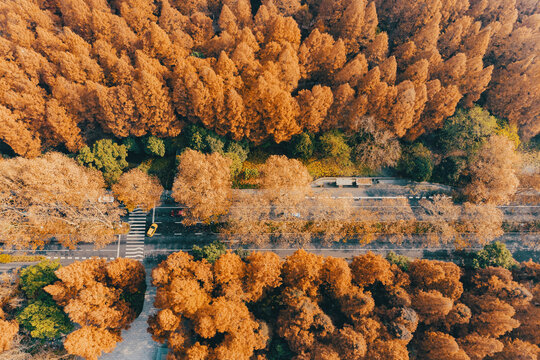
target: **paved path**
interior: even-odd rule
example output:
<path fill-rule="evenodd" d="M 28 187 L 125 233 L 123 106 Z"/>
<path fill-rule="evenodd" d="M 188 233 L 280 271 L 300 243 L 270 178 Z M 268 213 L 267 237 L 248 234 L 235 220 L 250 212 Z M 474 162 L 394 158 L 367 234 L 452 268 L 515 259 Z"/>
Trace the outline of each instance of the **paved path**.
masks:
<path fill-rule="evenodd" d="M 156 292 L 156 288 L 151 283 L 151 269 L 155 264 L 151 266 L 146 266 L 147 275 L 146 279 L 148 288 L 145 297 L 144 307 L 138 318 L 134 321 L 129 329 L 122 332 L 123 341 L 117 344 L 116 348 L 110 353 L 104 355 L 99 358 L 101 360 L 153 360 L 160 345 L 152 340 L 151 336 L 147 331 L 147 322 L 149 315 L 155 313 L 155 309 L 153 305 Z"/>

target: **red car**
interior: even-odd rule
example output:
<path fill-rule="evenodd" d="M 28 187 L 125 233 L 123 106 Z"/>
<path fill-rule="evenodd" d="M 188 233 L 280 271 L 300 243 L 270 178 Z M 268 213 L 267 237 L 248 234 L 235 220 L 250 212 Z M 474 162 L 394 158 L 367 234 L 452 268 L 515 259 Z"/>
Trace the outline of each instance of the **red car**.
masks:
<path fill-rule="evenodd" d="M 171 216 L 173 217 L 180 216 L 184 216 L 184 210 L 182 209 L 178 209 L 180 210 L 172 210 L 171 212 Z"/>

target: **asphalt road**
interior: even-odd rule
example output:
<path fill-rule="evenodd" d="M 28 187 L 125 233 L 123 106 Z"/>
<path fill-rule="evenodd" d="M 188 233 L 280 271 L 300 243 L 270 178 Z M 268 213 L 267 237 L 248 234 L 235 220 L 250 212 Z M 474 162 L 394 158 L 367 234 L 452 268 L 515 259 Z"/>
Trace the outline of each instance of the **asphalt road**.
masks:
<path fill-rule="evenodd" d="M 189 251 L 194 244 L 205 245 L 221 238 L 225 242 L 229 242 L 218 234 L 212 233 L 208 227 L 201 224 L 189 227 L 182 225 L 181 218 L 171 216 L 171 211 L 182 208 L 174 205 L 162 205 L 146 214 L 139 213 L 126 218 L 132 226 L 132 232 L 127 235 L 121 235 L 113 239 L 111 243 L 103 248 L 95 249 L 93 244 L 79 244 L 76 249 L 65 249 L 57 242 L 53 240 L 41 250 L 25 252 L 39 254 L 66 264 L 79 260 L 84 260 L 95 256 L 110 259 L 118 257 L 128 257 L 141 260 L 146 256 L 160 254 L 166 254 L 180 250 Z M 350 257 L 363 252 L 372 251 L 384 254 L 391 250 L 397 253 L 413 257 L 428 257 L 438 256 L 443 259 L 454 246 L 450 245 L 426 248 L 421 246 L 423 237 L 417 235 L 412 237 L 406 242 L 396 246 L 383 238 L 364 246 L 353 243 L 341 243 L 330 246 L 322 247 L 311 244 L 303 247 L 319 254 L 345 257 Z M 526 260 L 530 258 L 536 261 L 540 261 L 539 247 L 540 241 L 540 234 L 532 233 L 507 233 L 497 239 L 507 244 L 518 260 Z M 510 205 L 501 208 L 507 220 L 523 220 L 528 221 L 540 219 L 540 205 Z M 354 206 L 370 209 L 388 207 L 400 211 L 397 206 L 379 203 L 372 198 L 368 199 L 354 199 Z M 297 246 L 264 246 L 256 250 L 273 251 L 282 256 L 286 256 L 297 250 Z M 421 210 L 418 204 L 421 198 L 432 196 L 426 193 L 408 197 L 406 201 L 414 213 Z M 150 238 L 142 235 L 152 222 L 158 223 L 158 228 L 155 235 Z M 9 264 L 0 264 L 0 271 L 13 267 Z M 235 243 L 229 243 L 232 249 L 240 246 Z M 19 254 L 25 251 L 10 251 Z"/>

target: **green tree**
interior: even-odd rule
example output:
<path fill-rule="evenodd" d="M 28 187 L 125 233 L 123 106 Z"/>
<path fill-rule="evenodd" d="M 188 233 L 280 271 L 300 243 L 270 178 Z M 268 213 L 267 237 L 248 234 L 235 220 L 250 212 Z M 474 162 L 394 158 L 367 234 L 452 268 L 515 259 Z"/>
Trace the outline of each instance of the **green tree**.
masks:
<path fill-rule="evenodd" d="M 126 148 L 127 151 L 136 154 L 141 154 L 143 150 L 139 143 L 138 139 L 133 137 L 128 137 L 123 139 L 122 143 Z"/>
<path fill-rule="evenodd" d="M 327 158 L 332 158 L 337 160 L 343 163 L 350 161 L 351 148 L 348 145 L 344 136 L 342 132 L 335 130 L 327 132 L 320 136 L 319 139 L 320 148 L 318 149 L 322 157 Z"/>
<path fill-rule="evenodd" d="M 185 145 L 190 148 L 197 151 L 203 152 L 205 149 L 205 141 L 207 134 L 207 130 L 201 127 L 195 125 L 191 125 L 187 127 L 184 132 L 185 134 Z"/>
<path fill-rule="evenodd" d="M 154 136 L 149 136 L 145 141 L 145 147 L 144 149 L 145 153 L 151 156 L 156 156 L 163 157 L 165 154 L 165 145 L 163 140 Z"/>
<path fill-rule="evenodd" d="M 468 109 L 458 109 L 454 115 L 446 120 L 442 128 L 438 133 L 438 141 L 442 150 L 446 153 L 460 151 L 466 155 L 470 155 L 480 148 L 484 141 L 491 135 L 496 133 L 499 128 L 497 118 L 493 116 L 486 110 L 478 106 Z"/>
<path fill-rule="evenodd" d="M 234 177 L 239 174 L 243 166 L 243 164 L 247 159 L 249 151 L 246 147 L 244 147 L 237 142 L 232 141 L 227 144 L 227 150 L 224 154 L 224 156 L 229 158 L 232 160 L 231 169 L 231 176 Z"/>
<path fill-rule="evenodd" d="M 102 172 L 105 179 L 109 184 L 116 182 L 123 172 L 121 171 L 129 165 L 126 160 L 127 154 L 127 149 L 125 145 L 120 145 L 114 142 L 110 139 L 103 139 L 94 143 L 91 149 L 87 146 L 82 148 L 76 158 L 80 164 L 103 171 Z"/>
<path fill-rule="evenodd" d="M 514 259 L 510 251 L 506 248 L 505 244 L 498 241 L 493 242 L 493 243 L 485 245 L 484 248 L 477 253 L 472 262 L 473 267 L 474 269 L 489 267 L 487 266 L 501 267 L 509 269 L 516 265 L 517 263 Z"/>
<path fill-rule="evenodd" d="M 403 150 L 402 156 L 398 164 L 398 171 L 405 176 L 414 180 L 415 181 L 426 181 L 430 179 L 433 169 L 433 164 L 430 150 L 420 143 L 417 143 Z"/>
<path fill-rule="evenodd" d="M 208 153 L 212 153 L 216 152 L 217 153 L 224 154 L 224 148 L 225 144 L 224 143 L 221 139 L 216 136 L 209 134 L 204 139 L 205 147 L 205 151 Z"/>
<path fill-rule="evenodd" d="M 450 156 L 445 158 L 434 168 L 433 175 L 433 181 L 454 186 L 458 184 L 461 175 L 467 164 L 466 158 L 459 156 Z"/>
<path fill-rule="evenodd" d="M 53 262 L 49 260 L 44 260 L 37 264 L 27 267 L 20 272 L 20 286 L 28 299 L 48 299 L 49 295 L 45 293 L 42 289 L 46 286 L 51 284 L 58 280 L 57 276 L 55 275 L 55 271 L 60 268 L 60 264 L 57 262 Z"/>
<path fill-rule="evenodd" d="M 311 136 L 306 132 L 293 136 L 289 144 L 289 152 L 291 157 L 304 159 L 305 160 L 309 159 L 313 153 L 314 147 Z"/>
<path fill-rule="evenodd" d="M 221 256 L 226 253 L 226 247 L 221 241 L 215 241 L 211 244 L 207 245 L 201 247 L 196 245 L 193 246 L 192 250 L 192 254 L 195 260 L 207 259 L 208 262 L 213 263 Z"/>
<path fill-rule="evenodd" d="M 38 300 L 28 304 L 17 316 L 17 320 L 22 327 L 30 332 L 31 337 L 41 339 L 54 339 L 68 333 L 72 330 L 73 326 L 68 317 L 52 300 L 44 301 Z"/>
<path fill-rule="evenodd" d="M 204 127 L 196 125 L 188 125 L 184 131 L 184 142 L 185 146 L 197 151 L 205 153 L 211 153 L 215 152 L 219 153 L 223 155 L 225 146 L 225 140 L 214 132 L 206 129 Z"/>
<path fill-rule="evenodd" d="M 403 255 L 399 255 L 392 251 L 391 251 L 387 254 L 386 259 L 387 261 L 398 266 L 398 267 L 404 271 L 408 271 L 409 265 L 411 261 L 408 257 Z"/>

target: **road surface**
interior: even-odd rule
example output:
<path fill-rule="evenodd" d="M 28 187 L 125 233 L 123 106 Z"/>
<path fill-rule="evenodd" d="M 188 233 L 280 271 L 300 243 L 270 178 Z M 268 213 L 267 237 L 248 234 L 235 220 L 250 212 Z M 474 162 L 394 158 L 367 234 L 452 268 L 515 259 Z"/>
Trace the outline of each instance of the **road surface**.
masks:
<path fill-rule="evenodd" d="M 92 244 L 81 244 L 72 250 L 63 248 L 59 243 L 53 240 L 41 250 L 25 252 L 39 254 L 66 264 L 95 257 L 102 257 L 110 260 L 119 257 L 126 257 L 141 260 L 149 255 L 166 254 L 180 250 L 189 251 L 194 244 L 206 245 L 220 238 L 219 234 L 212 233 L 209 228 L 202 225 L 186 227 L 181 224 L 181 218 L 171 216 L 171 210 L 183 208 L 173 204 L 160 206 L 147 213 L 137 210 L 124 219 L 130 223 L 131 229 L 129 234 L 117 236 L 113 242 L 101 249 L 95 249 Z M 350 257 L 357 253 L 372 251 L 384 254 L 390 250 L 412 257 L 428 257 L 438 254 L 443 258 L 448 251 L 452 249 L 451 245 L 432 248 L 424 248 L 420 246 L 422 238 L 416 235 L 406 243 L 397 246 L 383 240 L 379 240 L 365 246 L 352 243 L 341 243 L 326 247 L 315 244 L 308 244 L 304 248 L 326 255 Z M 538 247 L 540 240 L 540 235 L 535 233 L 507 233 L 498 239 L 506 244 L 519 260 L 531 258 L 539 262 Z M 540 219 L 540 205 L 510 205 L 501 208 L 507 220 L 519 220 L 532 221 Z M 358 199 L 354 201 L 355 206 L 371 209 L 378 207 L 389 207 L 390 213 L 394 207 L 399 213 L 400 209 L 387 203 L 370 200 Z M 424 197 L 433 196 L 427 193 L 420 193 L 411 198 L 407 198 L 404 203 L 414 214 L 422 210 L 417 203 Z M 253 250 L 274 251 L 280 255 L 285 256 L 296 250 L 297 246 L 284 247 L 280 246 L 265 246 L 261 248 L 249 248 Z M 152 222 L 157 222 L 158 228 L 153 238 L 145 237 L 145 231 Z M 0 272 L 15 266 L 17 264 L 0 264 Z M 228 243 L 232 248 L 239 247 L 234 243 Z M 23 251 L 5 251 L 15 253 L 20 253 Z"/>

